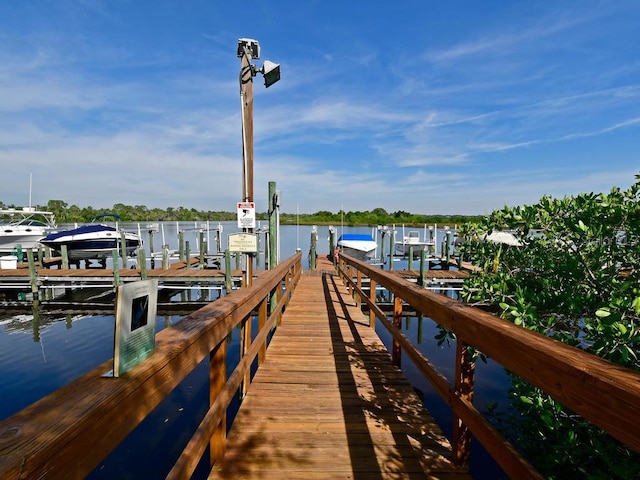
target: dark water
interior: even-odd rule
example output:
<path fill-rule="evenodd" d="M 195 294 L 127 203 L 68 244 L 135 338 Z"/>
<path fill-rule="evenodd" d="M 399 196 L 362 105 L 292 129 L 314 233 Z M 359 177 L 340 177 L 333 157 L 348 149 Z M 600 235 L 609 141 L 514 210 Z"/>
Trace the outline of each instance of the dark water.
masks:
<path fill-rule="evenodd" d="M 114 315 L 75 314 L 40 314 L 36 322 L 32 313 L 0 312 L 0 421 L 68 383 L 111 358 L 113 354 Z M 204 362 L 169 395 L 88 478 L 95 479 L 113 479 L 164 478 L 204 415 L 208 404 L 208 362 Z M 445 346 L 438 346 L 433 338 L 438 331 L 431 319 L 406 318 L 402 325 L 406 334 L 446 377 L 452 378 L 454 348 Z M 481 410 L 487 401 L 505 405 L 508 380 L 501 367 L 490 362 L 486 364 L 478 362 L 474 404 Z M 422 394 L 427 408 L 450 439 L 452 415 L 447 407 L 409 361 L 403 361 L 403 370 L 416 389 Z M 309 267 L 306 256 L 310 246 L 311 227 L 281 227 L 281 258 L 288 258 L 298 248 L 302 249 L 304 269 Z M 492 479 L 505 477 L 477 443 L 472 443 L 472 475 L 478 479 Z M 232 371 L 239 359 L 239 331 L 233 331 L 228 348 L 228 372 Z M 318 253 L 328 253 L 328 227 L 319 227 L 318 232 Z M 156 332 L 178 322 L 182 316 L 159 316 L 156 320 Z M 166 224 L 163 240 L 175 248 L 176 224 Z M 196 251 L 198 224 L 191 226 L 192 251 Z M 364 227 L 349 229 L 345 227 L 343 231 L 351 233 L 370 233 L 372 229 Z M 391 338 L 381 326 L 377 332 L 389 347 Z M 237 231 L 233 223 L 227 222 L 224 227 L 225 234 Z M 206 478 L 206 469 L 202 468 L 193 478 Z M 232 406 L 228 421 L 232 420 L 237 402 Z M 160 244 L 160 234 L 156 234 L 156 246 Z M 212 234 L 209 244 L 213 247 L 215 241 Z M 201 294 L 193 291 L 193 299 Z M 421 338 L 417 336 L 421 322 Z M 399 262 L 394 268 L 404 268 Z"/>

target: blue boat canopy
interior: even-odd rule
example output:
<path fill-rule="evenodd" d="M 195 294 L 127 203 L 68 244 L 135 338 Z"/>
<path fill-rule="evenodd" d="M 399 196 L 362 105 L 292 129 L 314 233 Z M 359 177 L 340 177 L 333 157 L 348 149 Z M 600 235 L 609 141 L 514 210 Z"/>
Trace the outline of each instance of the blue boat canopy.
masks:
<path fill-rule="evenodd" d="M 344 234 L 339 237 L 338 241 L 370 241 L 374 240 L 372 236 L 368 234 Z"/>

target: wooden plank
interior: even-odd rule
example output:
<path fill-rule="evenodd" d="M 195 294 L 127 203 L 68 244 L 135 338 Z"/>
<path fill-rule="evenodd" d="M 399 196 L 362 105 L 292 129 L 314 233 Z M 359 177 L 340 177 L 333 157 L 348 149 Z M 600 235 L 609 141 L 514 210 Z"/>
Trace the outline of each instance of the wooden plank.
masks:
<path fill-rule="evenodd" d="M 37 478 L 58 479 L 84 479 L 171 391 L 205 359 L 216 346 L 226 341 L 230 332 L 260 304 L 273 289 L 281 285 L 282 279 L 290 276 L 291 269 L 300 264 L 299 254 L 274 268 L 250 289 L 239 289 L 184 318 L 176 324 L 159 332 L 156 337 L 156 347 L 153 355 L 122 377 L 104 379 L 102 375 L 112 367 L 112 361 L 106 362 L 97 368 L 12 416 L 0 422 L 0 479 Z"/>
<path fill-rule="evenodd" d="M 391 364 L 390 355 L 360 310 L 333 275 L 303 275 L 267 351 L 266 360 L 257 371 L 228 436 L 225 457 L 210 473 L 211 479 L 272 479 L 338 479 L 471 478 L 451 461 L 451 447 L 400 370 Z"/>

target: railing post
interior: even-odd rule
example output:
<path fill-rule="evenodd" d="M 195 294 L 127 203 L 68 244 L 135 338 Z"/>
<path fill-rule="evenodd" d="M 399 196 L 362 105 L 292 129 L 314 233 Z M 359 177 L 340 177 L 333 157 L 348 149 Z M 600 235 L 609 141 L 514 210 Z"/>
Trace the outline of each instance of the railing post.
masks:
<path fill-rule="evenodd" d="M 240 346 L 240 361 L 245 356 L 251 345 L 251 336 L 252 318 L 251 314 L 245 318 L 242 323 L 240 338 L 241 345 Z M 245 375 L 242 384 L 240 391 L 240 397 L 241 399 L 245 397 L 250 383 L 250 377 L 251 373 L 249 369 Z"/>
<path fill-rule="evenodd" d="M 358 289 L 354 288 L 353 291 L 354 295 L 354 299 L 356 303 L 356 306 L 359 308 L 361 304 L 361 300 L 359 292 L 362 288 L 362 272 L 359 270 L 356 271 L 357 285 Z"/>
<path fill-rule="evenodd" d="M 456 340 L 456 347 L 455 384 L 455 390 L 460 398 L 472 403 L 473 399 L 475 368 L 475 363 L 469 350 L 468 345 L 460 340 Z M 454 460 L 458 465 L 469 466 L 470 454 L 471 433 L 467 425 L 464 424 L 461 419 L 454 414 L 452 437 L 452 444 Z"/>
<path fill-rule="evenodd" d="M 282 284 L 280 283 L 277 288 L 275 292 L 275 305 L 279 304 L 283 294 Z M 280 326 L 281 324 L 281 320 L 282 316 L 280 312 L 279 311 L 278 316 L 277 325 Z M 288 282 L 288 278 L 289 272 L 285 277 L 285 286 Z"/>
<path fill-rule="evenodd" d="M 402 327 L 402 315 L 403 311 L 402 300 L 399 296 L 395 296 L 394 301 L 393 322 L 395 328 L 401 331 Z M 393 364 L 399 367 L 401 366 L 401 347 L 399 342 L 394 338 L 392 348 L 392 360 Z"/>
<path fill-rule="evenodd" d="M 223 390 L 226 383 L 226 338 L 210 353 L 209 383 L 210 387 L 210 405 L 213 405 L 218 396 Z M 213 465 L 223 458 L 226 438 L 226 414 L 224 414 L 220 422 L 216 427 L 212 435 L 209 443 L 210 449 L 210 464 Z"/>
<path fill-rule="evenodd" d="M 376 281 L 372 279 L 370 279 L 370 293 L 369 297 L 371 302 L 375 305 L 376 303 Z M 374 309 L 370 307 L 369 310 L 369 320 L 370 326 L 371 328 L 375 328 L 375 318 L 376 320 Z"/>
<path fill-rule="evenodd" d="M 345 262 L 345 277 L 346 282 L 345 284 L 348 294 L 351 294 L 351 288 L 350 281 L 352 277 L 351 269 L 351 265 Z"/>
<path fill-rule="evenodd" d="M 267 321 L 268 315 L 267 311 L 271 295 L 269 295 L 261 302 L 258 308 L 258 332 L 261 332 L 265 326 Z M 258 354 L 258 364 L 261 365 L 264 361 L 266 357 L 266 341 L 261 344 L 260 350 Z"/>

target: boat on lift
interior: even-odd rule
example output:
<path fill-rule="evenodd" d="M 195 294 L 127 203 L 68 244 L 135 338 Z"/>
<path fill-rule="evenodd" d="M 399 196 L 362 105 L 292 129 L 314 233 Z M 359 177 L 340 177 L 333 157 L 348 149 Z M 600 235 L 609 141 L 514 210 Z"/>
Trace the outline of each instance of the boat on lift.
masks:
<path fill-rule="evenodd" d="M 126 256 L 133 256 L 142 244 L 142 240 L 139 234 L 118 229 L 117 226 L 108 225 L 104 223 L 94 223 L 105 217 L 112 217 L 119 220 L 119 215 L 110 213 L 98 215 L 92 223 L 75 228 L 52 233 L 41 239 L 40 243 L 51 248 L 57 255 L 61 254 L 62 246 L 66 246 L 68 258 L 73 260 L 105 259 L 111 257 L 114 249 L 120 250 L 123 237 L 125 242 Z"/>
<path fill-rule="evenodd" d="M 13 208 L 11 209 L 0 209 L 0 255 L 7 254 L 12 254 L 19 250 L 25 251 L 28 249 L 38 248 L 40 240 L 56 228 L 55 219 L 53 212 L 37 210 L 33 207 L 24 207 L 20 209 Z"/>
<path fill-rule="evenodd" d="M 343 234 L 338 238 L 337 245 L 342 251 L 345 254 L 360 260 L 369 260 L 373 258 L 376 252 L 377 247 L 377 243 L 371 234 Z"/>
<path fill-rule="evenodd" d="M 414 256 L 419 256 L 422 251 L 424 251 L 428 254 L 433 252 L 435 247 L 435 242 L 420 239 L 420 235 L 418 231 L 412 231 L 408 231 L 408 235 L 403 235 L 402 241 L 395 242 L 395 248 L 398 253 L 402 255 L 408 255 L 411 249 Z"/>

